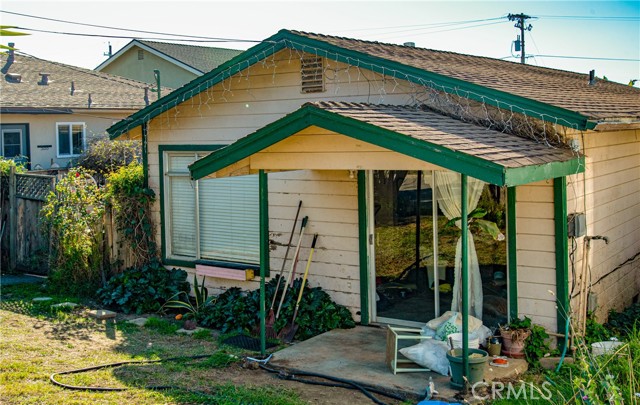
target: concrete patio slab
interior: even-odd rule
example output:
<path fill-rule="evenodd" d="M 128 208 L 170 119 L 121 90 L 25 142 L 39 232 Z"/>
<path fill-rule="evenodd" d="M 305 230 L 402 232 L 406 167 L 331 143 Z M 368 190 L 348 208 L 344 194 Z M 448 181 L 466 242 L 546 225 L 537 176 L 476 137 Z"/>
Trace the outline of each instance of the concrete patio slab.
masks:
<path fill-rule="evenodd" d="M 114 319 L 117 315 L 117 313 L 112 311 L 99 309 L 97 310 L 91 310 L 87 312 L 88 316 L 97 319 L 95 320 L 99 320 Z"/>
<path fill-rule="evenodd" d="M 51 305 L 52 308 L 62 308 L 60 309 L 67 308 L 72 309 L 78 306 L 78 304 L 71 302 L 64 302 L 62 303 Z"/>
<path fill-rule="evenodd" d="M 270 364 L 291 371 L 303 371 L 324 374 L 334 377 L 352 380 L 362 384 L 393 392 L 399 392 L 419 397 L 424 395 L 430 376 L 433 380 L 440 398 L 452 399 L 458 391 L 450 387 L 450 377 L 431 372 L 409 372 L 393 374 L 385 362 L 386 344 L 386 327 L 358 326 L 353 329 L 337 329 L 296 344 L 274 353 Z M 527 370 L 526 360 L 509 359 L 509 368 L 490 367 L 487 363 L 484 380 L 491 381 L 497 379 L 512 377 Z M 408 347 L 418 342 L 407 343 Z"/>

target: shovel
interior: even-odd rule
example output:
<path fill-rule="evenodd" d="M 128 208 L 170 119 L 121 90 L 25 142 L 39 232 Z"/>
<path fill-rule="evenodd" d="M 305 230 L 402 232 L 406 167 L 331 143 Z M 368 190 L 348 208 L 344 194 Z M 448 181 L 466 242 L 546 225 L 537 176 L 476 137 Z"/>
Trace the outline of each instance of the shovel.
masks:
<path fill-rule="evenodd" d="M 297 262 L 302 239 L 304 235 L 305 229 L 308 221 L 308 217 L 306 215 L 302 220 L 300 234 L 291 266 L 291 269 L 286 281 L 284 290 L 280 300 L 278 308 L 276 312 L 275 319 L 277 320 L 279 316 L 286 294 L 288 290 L 288 285 L 293 274 Z"/>
<path fill-rule="evenodd" d="M 295 322 L 307 279 L 309 269 L 315 247 L 318 236 L 318 234 L 315 234 L 312 243 L 308 260 L 306 266 L 305 271 L 298 296 L 292 320 L 290 324 L 284 327 L 280 333 L 282 340 L 286 343 L 291 343 L 298 329 L 298 325 Z"/>
<path fill-rule="evenodd" d="M 302 202 L 300 199 L 291 232 L 282 264 L 272 301 L 266 321 L 266 338 L 276 338 L 277 336 L 273 327 L 275 322 L 275 316 L 274 309 L 276 300 L 286 263 L 286 262 L 291 245 L 300 211 L 301 209 Z M 286 284 L 285 287 L 286 290 Z"/>

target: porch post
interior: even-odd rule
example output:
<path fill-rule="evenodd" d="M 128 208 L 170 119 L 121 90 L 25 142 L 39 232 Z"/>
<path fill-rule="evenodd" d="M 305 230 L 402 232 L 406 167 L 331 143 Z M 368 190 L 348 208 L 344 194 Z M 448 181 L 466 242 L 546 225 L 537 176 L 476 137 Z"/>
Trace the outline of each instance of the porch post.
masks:
<path fill-rule="evenodd" d="M 268 214 L 268 180 L 267 175 L 263 170 L 259 170 L 259 207 L 260 239 L 260 336 L 261 354 L 266 356 L 266 323 L 265 316 L 266 310 L 265 299 L 265 277 L 268 270 L 269 262 L 269 236 L 268 225 L 269 221 Z"/>
<path fill-rule="evenodd" d="M 554 210 L 555 232 L 556 268 L 557 332 L 560 334 L 565 334 L 565 338 L 560 345 L 561 350 L 567 344 L 569 331 L 569 306 L 570 308 L 569 279 L 568 235 L 567 218 L 567 194 L 566 177 L 562 176 L 554 179 L 553 187 L 554 189 Z"/>
<path fill-rule="evenodd" d="M 517 277 L 517 244 L 516 221 L 516 187 L 507 187 L 507 235 L 508 261 L 507 265 L 508 271 L 508 279 L 509 317 L 509 321 L 518 317 Z"/>
<path fill-rule="evenodd" d="M 468 323 L 469 309 L 468 254 L 468 225 L 467 218 L 468 214 L 467 193 L 467 175 L 461 173 L 461 248 L 462 252 L 461 277 L 462 299 L 462 346 L 463 368 L 463 376 L 466 377 L 469 375 L 469 361 L 468 363 L 469 351 L 468 345 L 469 337 L 469 327 Z"/>

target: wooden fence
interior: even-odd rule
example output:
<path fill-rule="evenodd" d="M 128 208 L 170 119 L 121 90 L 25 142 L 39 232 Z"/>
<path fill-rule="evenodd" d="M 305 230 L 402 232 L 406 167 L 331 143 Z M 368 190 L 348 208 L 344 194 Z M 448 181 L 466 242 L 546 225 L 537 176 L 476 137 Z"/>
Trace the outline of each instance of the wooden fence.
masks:
<path fill-rule="evenodd" d="M 58 179 L 66 173 L 62 172 L 54 175 L 35 174 L 31 173 L 17 174 L 13 169 L 8 177 L 0 177 L 0 213 L 1 217 L 0 230 L 0 271 L 4 273 L 7 266 L 9 272 L 25 272 L 42 275 L 48 275 L 50 270 L 50 258 L 53 247 L 47 232 L 42 225 L 40 212 L 46 201 L 47 196 L 51 191 L 55 191 L 55 185 Z M 103 230 L 105 238 L 105 242 L 102 248 L 103 262 L 112 272 L 117 272 L 133 263 L 131 248 L 123 243 L 114 223 L 112 210 L 108 207 L 103 218 Z"/>

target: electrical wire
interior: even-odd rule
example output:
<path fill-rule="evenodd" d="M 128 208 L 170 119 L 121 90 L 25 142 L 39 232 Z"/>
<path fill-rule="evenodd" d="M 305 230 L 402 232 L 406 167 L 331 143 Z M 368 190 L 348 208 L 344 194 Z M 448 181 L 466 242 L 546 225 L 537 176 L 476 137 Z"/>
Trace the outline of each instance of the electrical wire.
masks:
<path fill-rule="evenodd" d="M 466 29 L 479 27 L 500 24 L 507 23 L 510 21 L 497 21 L 493 22 L 481 24 L 477 24 L 468 26 L 454 28 L 419 33 L 415 33 L 416 36 L 426 35 L 444 32 L 456 31 Z M 393 38 L 396 36 L 387 36 L 385 35 L 390 34 L 405 33 L 417 31 L 423 31 L 421 30 L 405 30 L 401 31 L 397 31 L 386 33 L 381 33 L 377 35 L 384 35 L 379 39 L 386 39 Z"/>
<path fill-rule="evenodd" d="M 538 15 L 539 18 L 560 19 L 566 19 L 589 20 L 600 20 L 623 21 L 636 21 L 640 20 L 640 15 L 639 17 L 631 16 L 580 16 L 562 15 L 558 16 L 552 15 Z"/>
<path fill-rule="evenodd" d="M 125 28 L 101 25 L 84 23 L 66 20 L 57 19 L 21 13 L 13 12 L 5 10 L 0 10 L 0 13 L 4 13 L 8 14 L 37 19 L 68 24 L 113 30 L 142 33 L 148 34 L 168 36 L 189 38 L 196 39 L 203 39 L 224 42 L 251 42 L 258 43 L 263 41 L 261 40 L 257 40 L 237 39 L 229 38 L 211 37 L 182 34 L 173 34 L 164 32 L 140 30 Z"/>
<path fill-rule="evenodd" d="M 338 30 L 338 32 L 349 32 L 372 31 L 390 29 L 404 28 L 421 27 L 431 27 L 440 28 L 445 26 L 449 26 L 467 24 L 479 22 L 484 22 L 489 21 L 500 20 L 505 18 L 505 16 L 491 18 L 470 20 L 460 21 L 442 22 L 436 23 L 418 24 L 412 25 L 394 26 L 386 27 L 375 27 L 358 29 L 344 30 Z"/>
<path fill-rule="evenodd" d="M 598 57 L 578 56 L 556 55 L 536 54 L 529 56 L 536 57 L 561 58 L 566 59 L 575 59 L 596 60 L 613 61 L 636 62 L 640 62 L 640 59 L 626 58 L 608 58 Z"/>

